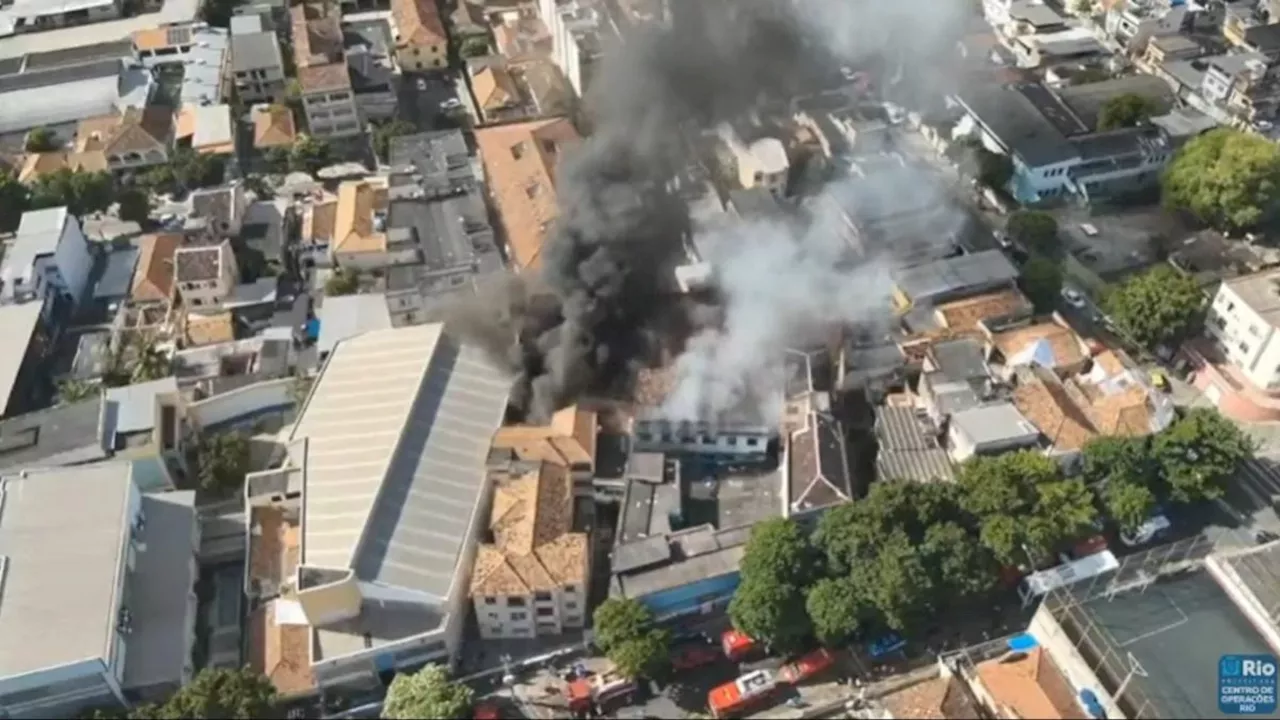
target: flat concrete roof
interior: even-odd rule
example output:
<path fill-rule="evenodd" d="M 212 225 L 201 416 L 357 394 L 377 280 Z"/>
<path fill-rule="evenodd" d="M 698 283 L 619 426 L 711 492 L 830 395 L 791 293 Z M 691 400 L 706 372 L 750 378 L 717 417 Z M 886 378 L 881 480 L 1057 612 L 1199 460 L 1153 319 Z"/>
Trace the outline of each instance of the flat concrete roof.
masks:
<path fill-rule="evenodd" d="M 39 322 L 42 304 L 34 301 L 29 303 L 13 304 L 0 306 L 0 336 L 4 336 L 6 350 L 0 354 L 0 404 L 6 414 L 33 334 Z"/>
<path fill-rule="evenodd" d="M 130 462 L 116 462 L 70 468 L 39 470 L 0 476 L 0 556 L 5 564 L 0 591 L 0 678 L 95 658 L 109 659 L 122 590 L 117 584 L 125 541 L 124 534 L 130 531 L 131 518 L 127 517 L 132 483 Z"/>

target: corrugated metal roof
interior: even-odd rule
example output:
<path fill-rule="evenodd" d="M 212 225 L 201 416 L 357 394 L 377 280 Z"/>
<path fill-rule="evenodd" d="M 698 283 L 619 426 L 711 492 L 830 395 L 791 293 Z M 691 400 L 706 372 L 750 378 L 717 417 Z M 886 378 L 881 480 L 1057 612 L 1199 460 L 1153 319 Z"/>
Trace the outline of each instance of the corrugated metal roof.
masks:
<path fill-rule="evenodd" d="M 307 438 L 303 562 L 310 565 L 354 568 L 359 578 L 422 591 L 443 599 L 449 593 L 457 561 L 483 488 L 489 441 L 502 421 L 511 378 L 491 364 L 481 350 L 463 345 L 443 331 L 441 323 L 369 332 L 337 344 L 292 434 L 292 439 Z"/>

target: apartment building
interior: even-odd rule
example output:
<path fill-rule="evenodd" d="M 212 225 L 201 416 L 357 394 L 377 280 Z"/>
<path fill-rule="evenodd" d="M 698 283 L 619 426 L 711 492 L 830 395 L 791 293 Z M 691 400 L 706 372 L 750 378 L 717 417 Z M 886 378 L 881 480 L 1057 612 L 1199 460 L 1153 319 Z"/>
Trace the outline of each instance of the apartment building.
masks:
<path fill-rule="evenodd" d="M 161 700 L 191 679 L 197 603 L 194 589 L 200 528 L 194 508 L 194 492 L 143 493 L 130 462 L 108 462 L 84 466 L 24 471 L 0 476 L 0 556 L 3 560 L 4 593 L 0 598 L 0 715 L 10 718 L 75 717 L 89 709 L 125 706 L 126 702 Z"/>
<path fill-rule="evenodd" d="M 240 99 L 245 103 L 278 102 L 284 99 L 286 81 L 282 56 L 276 33 L 268 31 L 232 33 L 230 70 Z"/>
<path fill-rule="evenodd" d="M 396 42 L 396 60 L 403 70 L 411 72 L 423 72 L 445 69 L 448 64 L 448 39 L 436 3 L 432 0 L 391 0 L 392 18 L 395 24 Z"/>
<path fill-rule="evenodd" d="M 10 33 L 34 32 L 115 19 L 121 16 L 124 6 L 124 0 L 13 0 L 0 10 L 0 21 L 10 28 Z"/>
<path fill-rule="evenodd" d="M 472 602 L 483 639 L 530 637 L 561 634 L 568 629 L 582 628 L 585 616 L 590 548 L 587 533 L 574 531 L 574 481 L 567 467 L 545 462 L 538 469 L 514 478 L 498 479 L 488 525 L 495 541 L 478 546 L 470 589 Z"/>
<path fill-rule="evenodd" d="M 748 141 L 741 132 L 725 122 L 718 129 L 718 133 L 733 159 L 739 183 L 743 188 L 764 188 L 777 198 L 786 195 L 789 161 L 786 150 L 781 141 L 773 137 L 759 137 Z"/>
<path fill-rule="evenodd" d="M 567 2 L 557 2 L 553 0 L 539 0 L 539 12 L 552 37 L 552 61 L 559 68 L 578 97 L 584 97 L 593 69 L 601 57 L 603 37 L 616 35 L 617 29 L 607 11 L 597 2 L 590 0 L 571 0 Z"/>
<path fill-rule="evenodd" d="M 230 241 L 226 240 L 216 245 L 178 248 L 174 256 L 174 275 L 178 294 L 184 304 L 192 309 L 217 307 L 229 296 L 238 283 L 239 271 Z"/>
<path fill-rule="evenodd" d="M 1206 334 L 1215 341 L 1227 361 L 1249 381 L 1264 391 L 1280 391 L 1280 272 L 1270 270 L 1222 282 L 1214 296 L 1205 323 Z"/>
<path fill-rule="evenodd" d="M 14 242 L 6 250 L 0 269 L 0 302 L 8 303 L 34 301 L 43 303 L 50 298 L 67 301 L 71 307 L 78 306 L 84 296 L 93 264 L 93 257 L 79 221 L 66 207 L 28 211 L 23 214 Z M 53 303 L 46 307 L 46 317 L 53 309 Z"/>
<path fill-rule="evenodd" d="M 334 4 L 321 0 L 301 3 L 290 8 L 293 31 L 294 56 L 304 113 L 310 134 L 327 138 L 356 135 L 362 131 L 362 122 L 359 115 L 345 57 L 343 36 L 338 7 Z"/>

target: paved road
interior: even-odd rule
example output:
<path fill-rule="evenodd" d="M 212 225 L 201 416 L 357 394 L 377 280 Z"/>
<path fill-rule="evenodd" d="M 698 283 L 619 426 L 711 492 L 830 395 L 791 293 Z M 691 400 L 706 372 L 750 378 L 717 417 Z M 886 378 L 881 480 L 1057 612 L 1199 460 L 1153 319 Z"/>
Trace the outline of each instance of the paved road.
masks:
<path fill-rule="evenodd" d="M 457 98 L 454 73 L 450 71 L 420 75 L 404 73 L 399 91 L 397 115 L 401 119 L 409 121 L 420 131 L 438 130 L 458 126 L 441 112 L 441 104 L 450 99 Z M 419 79 L 425 81 L 425 89 L 419 90 L 417 83 Z"/>

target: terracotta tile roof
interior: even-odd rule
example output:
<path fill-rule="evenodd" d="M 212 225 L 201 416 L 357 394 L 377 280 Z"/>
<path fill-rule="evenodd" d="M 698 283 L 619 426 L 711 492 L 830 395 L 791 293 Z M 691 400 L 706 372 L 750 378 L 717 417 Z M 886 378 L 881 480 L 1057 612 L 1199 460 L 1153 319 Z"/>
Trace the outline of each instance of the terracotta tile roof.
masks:
<path fill-rule="evenodd" d="M 358 253 L 363 252 L 380 252 L 386 250 L 386 233 L 375 230 L 374 219 L 375 212 L 385 208 L 385 196 L 378 193 L 374 185 L 366 181 L 347 181 L 339 186 L 335 217 L 334 232 L 331 244 L 332 252 Z"/>
<path fill-rule="evenodd" d="M 1060 450 L 1077 450 L 1097 435 L 1135 436 L 1149 434 L 1152 424 L 1146 388 L 1133 386 L 1113 395 L 1094 390 L 1073 380 L 1063 381 L 1047 369 L 1036 367 L 1018 368 L 1013 400 L 1016 407 Z"/>
<path fill-rule="evenodd" d="M 135 48 L 139 50 L 154 50 L 170 46 L 168 28 L 166 27 L 155 27 L 137 31 L 132 34 L 132 42 Z"/>
<path fill-rule="evenodd" d="M 970 698 L 959 680 L 953 676 L 930 679 L 913 685 L 885 697 L 882 702 L 891 712 L 893 717 L 899 720 L 978 720 L 982 717 L 976 705 Z"/>
<path fill-rule="evenodd" d="M 998 658 L 979 663 L 976 669 L 979 679 L 997 704 L 1020 717 L 1058 720 L 1075 719 L 1083 720 L 1087 717 L 1078 705 L 1071 687 L 1043 648 L 1036 648 L 1029 653 L 1011 658 Z"/>
<path fill-rule="evenodd" d="M 398 47 L 443 45 L 448 42 L 435 0 L 391 0 L 392 15 L 399 33 Z"/>
<path fill-rule="evenodd" d="M 1039 357 L 1040 353 L 1035 351 L 1035 346 L 1040 343 L 1046 343 L 1051 352 L 1054 369 L 1065 368 L 1082 362 L 1087 356 L 1087 350 L 1083 345 L 1083 341 L 1072 329 L 1056 322 L 1041 322 L 992 335 L 991 341 L 1008 362 L 1014 362 L 1016 358 L 1032 355 Z"/>
<path fill-rule="evenodd" d="M 547 229 L 557 214 L 555 183 L 556 166 L 563 151 L 579 142 L 581 138 L 569 120 L 562 117 L 479 129 L 476 133 L 476 139 L 512 262 L 520 270 L 538 266 L 540 253 Z"/>
<path fill-rule="evenodd" d="M 290 513 L 283 508 L 268 505 L 252 507 L 251 512 L 255 528 L 250 545 L 250 578 L 260 580 L 273 587 L 290 580 L 295 574 L 300 556 L 301 531 L 296 512 Z M 256 531 L 257 526 L 261 528 L 261 532 Z"/>
<path fill-rule="evenodd" d="M 788 479 L 790 502 L 796 511 L 826 507 L 850 500 L 851 492 L 844 441 L 837 422 L 832 417 L 811 411 L 806 417 L 804 426 L 790 434 L 788 446 Z"/>
<path fill-rule="evenodd" d="M 1141 387 L 1132 387 L 1112 395 L 1104 395 L 1093 401 L 1091 412 L 1096 426 L 1103 435 L 1139 436 L 1151 432 L 1152 422 L 1152 414 L 1148 407 L 1147 391 Z"/>
<path fill-rule="evenodd" d="M 637 372 L 633 394 L 634 401 L 638 406 L 649 407 L 656 407 L 662 404 L 675 386 L 676 378 L 675 368 L 671 366 L 657 368 L 643 368 Z"/>
<path fill-rule="evenodd" d="M 307 92 L 318 92 L 350 88 L 350 79 L 344 55 L 342 30 L 336 8 L 327 2 L 307 3 L 303 2 L 290 8 L 293 31 L 295 65 L 297 69 L 297 78 L 302 89 Z"/>
<path fill-rule="evenodd" d="M 197 314 L 190 314 L 186 317 L 183 337 L 185 346 L 192 347 L 229 342 L 235 340 L 235 327 L 234 316 L 230 311 L 211 315 Z"/>
<path fill-rule="evenodd" d="M 1025 297 L 1016 289 L 1007 289 L 996 292 L 980 295 L 940 305 L 935 309 L 941 326 L 955 331 L 975 329 L 980 321 L 1012 314 L 1022 310 L 1029 310 L 1029 304 Z"/>
<path fill-rule="evenodd" d="M 1094 364 L 1100 367 L 1108 377 L 1118 375 L 1127 371 L 1127 369 L 1123 362 L 1115 351 L 1108 349 L 1100 353 L 1093 358 Z"/>
<path fill-rule="evenodd" d="M 576 465 L 588 464 L 594 470 L 597 424 L 597 413 L 571 406 L 555 413 L 549 424 L 542 426 L 510 426 L 501 428 L 495 433 L 492 443 L 493 448 L 513 450 L 521 460 L 532 462 L 547 462 L 570 468 Z"/>
<path fill-rule="evenodd" d="M 169 136 L 174 123 L 174 117 L 171 109 L 163 106 L 150 106 L 144 110 L 129 108 L 123 115 L 118 126 L 104 142 L 103 151 L 109 155 L 130 152 L 143 152 L 154 149 L 167 150 Z"/>
<path fill-rule="evenodd" d="M 249 663 L 252 668 L 266 676 L 275 687 L 279 695 L 287 697 L 312 692 L 316 687 L 316 679 L 310 665 L 310 628 L 305 625 L 280 625 L 275 620 L 276 600 L 255 610 L 251 619 L 252 632 Z"/>
<path fill-rule="evenodd" d="M 179 248 L 174 257 L 175 279 L 179 282 L 196 282 L 216 280 L 220 276 L 222 269 L 224 246 L 219 244 L 211 246 Z"/>
<path fill-rule="evenodd" d="M 255 108 L 253 112 L 254 134 L 254 146 L 260 149 L 281 146 L 291 146 L 296 138 L 296 127 L 292 112 L 288 107 L 281 105 L 270 105 L 265 107 Z"/>
<path fill-rule="evenodd" d="M 486 111 L 491 111 L 506 107 L 516 101 L 519 93 L 507 68 L 490 64 L 479 69 L 472 74 L 472 87 L 478 102 L 482 109 Z"/>
<path fill-rule="evenodd" d="M 337 199 L 331 196 L 325 200 L 312 204 L 304 211 L 301 230 L 301 239 L 305 242 L 318 242 L 329 243 L 333 238 L 337 215 Z"/>
<path fill-rule="evenodd" d="M 42 176 L 65 168 L 74 171 L 100 172 L 108 170 L 108 164 L 104 154 L 96 149 L 82 152 L 64 152 L 60 151 L 41 153 L 31 153 L 26 155 L 18 174 L 18 181 L 25 184 L 32 182 Z"/>
<path fill-rule="evenodd" d="M 537 471 L 500 482 L 495 490 L 490 523 L 495 542 L 479 546 L 470 590 L 473 596 L 526 595 L 533 592 L 553 590 L 567 584 L 584 585 L 587 559 L 587 536 L 573 531 L 574 495 L 573 480 L 567 468 L 544 462 Z"/>
<path fill-rule="evenodd" d="M 178 234 L 154 234 L 144 236 L 139 243 L 140 252 L 132 283 L 131 298 L 136 301 L 167 301 L 172 298 L 174 283 L 174 256 L 183 238 Z"/>
<path fill-rule="evenodd" d="M 79 151 L 102 150 L 105 146 L 106 142 L 121 124 L 122 116 L 117 114 L 112 114 L 82 119 L 77 125 L 74 147 Z"/>

